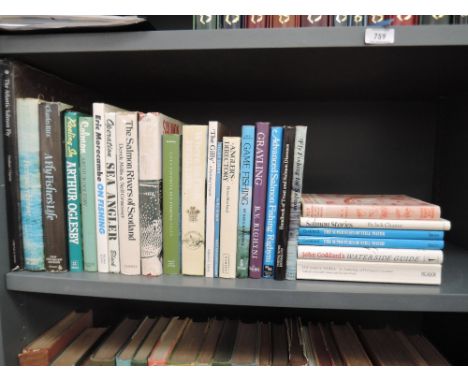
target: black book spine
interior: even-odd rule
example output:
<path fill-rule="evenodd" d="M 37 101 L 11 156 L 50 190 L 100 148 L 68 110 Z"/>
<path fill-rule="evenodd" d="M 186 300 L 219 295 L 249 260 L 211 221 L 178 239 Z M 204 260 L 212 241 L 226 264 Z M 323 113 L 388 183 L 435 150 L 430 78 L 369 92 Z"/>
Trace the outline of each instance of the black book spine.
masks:
<path fill-rule="evenodd" d="M 278 230 L 277 235 L 276 260 L 274 278 L 278 280 L 284 280 L 286 275 L 287 250 L 289 235 L 289 223 L 291 203 L 291 191 L 294 156 L 296 127 L 291 126 L 286 126 L 284 130 L 282 155 L 281 176 L 279 203 Z"/>
<path fill-rule="evenodd" d="M 0 87 L 2 112 L 0 116 L 2 120 L 2 130 L 4 143 L 5 177 L 7 208 L 8 233 L 10 264 L 10 269 L 22 269 L 24 265 L 23 245 L 22 240 L 21 209 L 19 180 L 17 133 L 15 99 L 13 66 L 7 61 L 0 61 L 0 68 L 2 75 Z"/>
<path fill-rule="evenodd" d="M 227 29 L 238 29 L 243 28 L 243 16 L 241 15 L 221 15 L 223 16 L 219 16 L 221 21 L 220 23 L 218 20 L 218 28 Z"/>
<path fill-rule="evenodd" d="M 64 176 L 64 133 L 62 128 L 60 108 L 59 103 L 44 102 L 39 105 L 40 151 L 43 226 L 44 242 L 45 266 L 47 271 L 59 272 L 68 270 L 68 256 L 67 233 L 65 217 Z"/>
<path fill-rule="evenodd" d="M 451 20 L 451 16 L 449 15 L 422 15 L 420 18 L 420 23 L 425 25 L 429 25 L 450 24 Z"/>
<path fill-rule="evenodd" d="M 453 18 L 452 23 L 455 24 L 468 24 L 468 15 L 454 15 Z"/>

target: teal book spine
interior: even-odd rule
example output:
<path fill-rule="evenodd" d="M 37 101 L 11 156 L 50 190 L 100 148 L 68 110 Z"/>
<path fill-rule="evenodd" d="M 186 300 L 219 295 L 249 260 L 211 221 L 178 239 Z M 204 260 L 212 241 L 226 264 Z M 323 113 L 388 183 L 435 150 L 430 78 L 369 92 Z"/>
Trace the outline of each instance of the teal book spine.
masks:
<path fill-rule="evenodd" d="M 132 366 L 132 359 L 121 359 L 118 355 L 116 358 L 116 366 Z"/>
<path fill-rule="evenodd" d="M 21 207 L 21 214 L 23 234 L 24 266 L 24 270 L 37 271 L 43 271 L 45 268 L 42 213 L 42 201 L 40 167 L 40 146 L 39 123 L 39 108 L 40 100 L 31 98 L 17 98 L 18 153 Z"/>
<path fill-rule="evenodd" d="M 82 219 L 82 244 L 83 250 L 84 270 L 90 272 L 97 272 L 96 228 L 95 211 L 95 200 L 94 195 L 95 185 L 94 162 L 94 139 L 93 141 L 94 131 L 93 118 L 89 116 L 83 117 L 79 117 L 79 144 L 80 148 L 79 152 L 80 174 L 81 207 Z"/>
<path fill-rule="evenodd" d="M 70 265 L 70 272 L 83 272 L 82 232 L 82 228 L 80 194 L 79 143 L 79 131 L 78 120 L 81 115 L 79 112 L 67 111 L 64 115 L 65 141 L 65 166 L 67 217 L 69 257 Z"/>

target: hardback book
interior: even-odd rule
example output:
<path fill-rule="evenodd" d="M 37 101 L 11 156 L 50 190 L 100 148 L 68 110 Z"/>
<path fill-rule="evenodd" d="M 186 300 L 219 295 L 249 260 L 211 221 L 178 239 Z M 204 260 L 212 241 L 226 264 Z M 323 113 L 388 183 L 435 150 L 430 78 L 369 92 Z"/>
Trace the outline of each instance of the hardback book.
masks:
<path fill-rule="evenodd" d="M 468 24 L 468 15 L 453 15 L 452 18 L 452 23 L 455 24 Z"/>
<path fill-rule="evenodd" d="M 40 162 L 40 170 L 42 194 L 42 212 L 44 243 L 45 265 L 46 270 L 58 272 L 69 270 L 69 260 L 67 242 L 67 228 L 65 224 L 65 213 L 64 184 L 65 173 L 64 164 L 64 133 L 62 127 L 62 112 L 71 106 L 53 102 L 44 102 L 39 105 Z"/>
<path fill-rule="evenodd" d="M 218 27 L 218 28 L 223 29 L 238 29 L 243 28 L 244 24 L 244 16 L 240 15 L 221 15 L 223 16 L 219 16 Z"/>
<path fill-rule="evenodd" d="M 414 198 L 404 195 L 375 195 L 345 194 L 341 195 L 335 194 L 304 194 L 302 197 L 302 216 L 313 217 L 366 219 L 388 219 L 431 220 L 440 219 L 441 210 L 439 206 Z"/>
<path fill-rule="evenodd" d="M 333 337 L 330 327 L 329 323 L 319 323 L 318 326 L 322 336 L 327 352 L 329 355 L 331 360 L 332 366 L 344 366 L 345 364 L 343 360 Z"/>
<path fill-rule="evenodd" d="M 419 18 L 420 24 L 438 24 L 436 25 L 443 24 L 450 24 L 451 22 L 451 16 L 449 15 L 421 15 Z"/>
<path fill-rule="evenodd" d="M 268 174 L 269 152 L 270 130 L 270 122 L 256 122 L 255 158 L 253 182 L 252 211 L 250 250 L 249 273 L 249 278 L 261 278 L 262 274 L 262 268 L 264 248 L 265 227 L 266 207 L 266 201 Z"/>
<path fill-rule="evenodd" d="M 164 134 L 162 137 L 163 163 L 163 196 L 162 200 L 163 204 L 162 214 L 163 218 L 163 223 L 162 227 L 163 233 L 163 268 L 164 274 L 180 274 L 180 258 L 181 254 L 180 233 L 181 224 L 180 221 L 180 213 L 181 209 L 180 202 L 180 179 L 181 157 L 181 134 Z"/>
<path fill-rule="evenodd" d="M 131 275 L 137 275 L 141 274 L 140 242 L 140 210 L 138 186 L 139 173 L 138 152 L 138 117 L 136 112 L 117 112 L 116 117 L 117 169 L 118 179 L 118 209 L 119 217 L 118 221 L 119 231 L 120 259 L 120 268 L 122 274 Z"/>
<path fill-rule="evenodd" d="M 205 253 L 205 200 L 207 153 L 207 125 L 183 125 L 183 132 L 182 155 L 182 207 L 181 211 L 182 231 L 182 273 L 186 275 L 194 275 L 203 276 L 205 263 L 204 259 Z"/>
<path fill-rule="evenodd" d="M 305 227 L 332 228 L 345 228 L 382 229 L 389 230 L 393 229 L 400 230 L 436 230 L 448 231 L 451 227 L 450 221 L 444 219 L 428 220 L 401 220 L 379 219 L 356 218 L 352 219 L 344 218 L 330 218 L 308 217 L 300 217 L 300 226 Z"/>
<path fill-rule="evenodd" d="M 287 332 L 289 363 L 290 366 L 304 366 L 308 363 L 304 353 L 304 346 L 300 322 L 298 318 L 288 318 L 284 320 Z"/>
<path fill-rule="evenodd" d="M 221 210 L 221 194 L 222 172 L 222 162 L 223 146 L 222 142 L 218 142 L 217 155 L 216 179 L 215 202 L 214 229 L 214 253 L 213 255 L 214 277 L 219 277 L 219 263 L 220 241 Z"/>
<path fill-rule="evenodd" d="M 242 128 L 241 147 L 240 166 L 239 193 L 239 206 L 237 232 L 237 265 L 236 278 L 248 278 L 248 271 L 250 248 L 251 224 L 252 198 L 254 160 L 255 138 L 255 126 L 251 125 L 244 125 Z"/>
<path fill-rule="evenodd" d="M 350 20 L 351 16 L 347 15 L 332 15 L 334 16 L 330 16 L 330 26 L 341 27 L 346 27 L 350 25 Z"/>
<path fill-rule="evenodd" d="M 215 242 L 217 242 L 219 247 L 219 234 L 217 241 L 215 233 L 216 225 L 216 197 L 217 175 L 221 169 L 218 166 L 218 147 L 223 138 L 227 134 L 227 129 L 224 125 L 217 121 L 210 121 L 208 125 L 207 159 L 206 186 L 206 223 L 205 268 L 205 277 L 215 277 L 214 257 L 215 249 Z"/>
<path fill-rule="evenodd" d="M 202 345 L 201 345 L 197 359 L 195 363 L 197 365 L 211 365 L 212 361 L 214 357 L 218 342 L 219 339 L 224 326 L 224 320 L 212 319 L 209 322 L 206 334 L 203 341 Z"/>
<path fill-rule="evenodd" d="M 221 213 L 220 236 L 220 249 L 219 272 L 219 277 L 224 278 L 236 278 L 237 242 L 237 230 L 238 218 L 239 186 L 240 153 L 241 149 L 241 141 L 240 137 L 223 137 L 223 159 L 222 166 L 221 197 Z"/>
<path fill-rule="evenodd" d="M 80 163 L 80 185 L 81 197 L 82 227 L 82 231 L 84 270 L 90 272 L 97 272 L 98 268 L 97 263 L 96 233 L 95 204 L 95 186 L 94 163 L 94 126 L 92 117 L 79 117 L 79 133 L 80 151 L 79 155 Z"/>
<path fill-rule="evenodd" d="M 166 133 L 179 133 L 183 123 L 160 113 L 139 114 L 138 130 L 139 138 L 139 167 L 140 223 L 141 269 L 143 275 L 157 276 L 163 274 L 163 224 L 162 205 L 163 169 L 162 136 Z"/>
<path fill-rule="evenodd" d="M 217 25 L 218 19 L 216 15 L 194 15 L 193 18 L 193 29 L 216 29 Z"/>
<path fill-rule="evenodd" d="M 327 15 L 301 15 L 300 17 L 301 23 L 301 27 L 325 27 L 329 25 L 329 16 Z"/>
<path fill-rule="evenodd" d="M 349 24 L 351 26 L 366 26 L 367 24 L 367 16 L 365 15 L 350 15 Z"/>
<path fill-rule="evenodd" d="M 279 198 L 281 178 L 282 153 L 283 141 L 283 127 L 272 127 L 270 135 L 270 149 L 268 169 L 268 182 L 266 198 L 266 210 L 265 227 L 264 244 L 263 267 L 262 277 L 267 278 L 273 278 L 276 256 L 277 235 L 279 208 Z"/>
<path fill-rule="evenodd" d="M 259 336 L 258 355 L 257 366 L 270 366 L 272 363 L 272 330 L 270 322 L 259 322 Z"/>
<path fill-rule="evenodd" d="M 142 320 L 125 318 L 100 345 L 90 357 L 90 366 L 116 366 L 116 358 L 121 349 L 130 340 L 132 335 Z"/>
<path fill-rule="evenodd" d="M 109 273 L 110 269 L 108 251 L 107 211 L 106 169 L 106 133 L 105 114 L 111 112 L 116 112 L 122 110 L 118 108 L 104 103 L 93 103 L 94 147 L 94 160 L 95 190 L 94 194 L 95 198 L 96 241 L 98 268 L 99 272 Z"/>
<path fill-rule="evenodd" d="M 288 345 L 287 333 L 285 324 L 283 322 L 279 323 L 272 323 L 272 366 L 288 366 L 289 362 Z"/>
<path fill-rule="evenodd" d="M 208 325 L 208 321 L 196 321 L 190 320 L 187 325 L 183 334 L 176 346 L 170 357 L 169 364 L 174 365 L 194 365 L 197 359 L 200 349 L 207 334 Z"/>
<path fill-rule="evenodd" d="M 91 328 L 87 328 L 58 356 L 51 365 L 54 366 L 77 366 L 81 364 L 81 362 L 89 356 L 97 342 L 101 339 L 108 329 L 104 327 L 93 327 Z"/>
<path fill-rule="evenodd" d="M 400 344 L 408 354 L 410 359 L 412 360 L 412 365 L 417 366 L 429 366 L 426 361 L 416 348 L 409 340 L 405 333 L 400 330 L 391 330 L 394 337 L 395 341 L 399 342 L 399 346 Z"/>
<path fill-rule="evenodd" d="M 118 204 L 117 175 L 117 157 L 116 124 L 116 112 L 107 112 L 104 116 L 106 144 L 105 157 L 106 163 L 105 167 L 106 189 L 106 208 L 108 247 L 107 249 L 110 273 L 120 273 L 120 258 Z"/>
<path fill-rule="evenodd" d="M 283 145 L 281 157 L 282 158 L 279 197 L 278 222 L 277 231 L 277 240 L 275 258 L 274 278 L 280 280 L 284 280 L 286 276 L 286 267 L 288 250 L 289 232 L 289 224 L 291 205 L 291 193 L 294 158 L 294 148 L 296 129 L 292 126 L 285 126 L 283 134 Z"/>
<path fill-rule="evenodd" d="M 76 338 L 87 328 L 92 327 L 93 316 L 92 311 L 81 313 L 73 311 L 36 339 L 25 347 L 18 356 L 20 366 L 41 366 L 50 365 L 60 353 L 62 353 L 72 341 Z"/>
<path fill-rule="evenodd" d="M 116 366 L 131 366 L 133 358 L 138 350 L 145 340 L 156 322 L 158 318 L 145 317 L 133 334 L 128 342 L 116 356 Z"/>
<path fill-rule="evenodd" d="M 245 16 L 245 27 L 250 29 L 255 28 L 268 28 L 269 26 L 269 16 L 265 15 L 247 15 L 249 16 Z"/>
<path fill-rule="evenodd" d="M 441 285 L 441 264 L 435 264 L 392 263 L 384 263 L 353 261 L 323 260 L 297 259 L 297 279 L 320 280 L 346 281 L 392 283 L 415 284 Z"/>
<path fill-rule="evenodd" d="M 153 349 L 148 359 L 148 366 L 156 366 L 167 365 L 170 357 L 175 347 L 182 335 L 190 319 L 186 318 L 173 317 Z"/>
<path fill-rule="evenodd" d="M 405 331 L 404 333 L 413 346 L 416 348 L 419 353 L 424 359 L 428 365 L 433 366 L 449 366 L 450 364 L 445 358 L 434 346 L 425 336 L 419 333 L 414 333 Z"/>
<path fill-rule="evenodd" d="M 330 323 L 330 329 L 344 364 L 348 366 L 372 366 L 372 363 L 369 358 L 357 335 L 352 326 L 348 323 L 341 324 L 335 323 Z"/>
<path fill-rule="evenodd" d="M 326 236 L 343 237 L 366 238 L 398 239 L 419 240 L 444 240 L 444 231 L 426 230 L 402 230 L 370 229 L 338 228 L 323 228 L 299 227 L 299 236 L 312 236 L 321 237 Z"/>
<path fill-rule="evenodd" d="M 69 260 L 69 269 L 73 272 L 82 272 L 84 268 L 83 266 L 82 225 L 81 206 L 79 154 L 79 118 L 83 114 L 73 111 L 67 111 L 64 113 L 65 145 L 66 190 L 67 210 L 68 244 Z"/>
<path fill-rule="evenodd" d="M 271 18 L 271 27 L 274 28 L 291 28 L 300 27 L 300 16 L 296 15 L 272 15 Z"/>
<path fill-rule="evenodd" d="M 230 364 L 236 366 L 253 366 L 257 364 L 257 358 L 259 342 L 259 324 L 256 322 L 240 322 L 238 327 Z"/>
<path fill-rule="evenodd" d="M 309 330 L 308 326 L 305 324 L 301 322 L 303 321 L 299 318 L 300 329 L 303 343 L 304 355 L 306 358 L 308 367 L 309 366 L 317 366 L 317 365 L 310 337 Z"/>
<path fill-rule="evenodd" d="M 308 322 L 308 332 L 310 337 L 310 341 L 313 352 L 315 359 L 315 364 L 321 366 L 332 366 L 332 360 L 328 351 L 323 337 L 318 323 L 312 322 Z"/>
<path fill-rule="evenodd" d="M 443 264 L 443 251 L 441 250 L 402 249 L 384 248 L 346 247 L 325 246 L 299 246 L 297 254 L 298 258 L 305 259 L 328 260 L 355 261 L 377 262 L 384 263 L 416 263 L 439 264 Z"/>
<path fill-rule="evenodd" d="M 397 26 L 401 26 L 418 25 L 419 23 L 419 16 L 415 15 L 393 15 L 389 17 L 392 18 L 392 25 Z"/>
<path fill-rule="evenodd" d="M 239 324 L 239 321 L 235 320 L 227 319 L 225 321 L 217 343 L 216 349 L 212 359 L 212 365 L 222 366 L 227 365 L 231 365 L 231 360 L 234 348 L 235 341 Z"/>
<path fill-rule="evenodd" d="M 289 220 L 289 233 L 286 264 L 286 279 L 291 280 L 295 280 L 296 276 L 297 242 L 299 223 L 300 225 L 301 203 L 305 157 L 307 132 L 307 126 L 296 126 L 296 131 L 294 147 L 294 159 L 291 186 L 291 206 Z"/>
<path fill-rule="evenodd" d="M 387 19 L 386 15 L 368 15 L 367 18 L 367 25 L 370 26 L 382 26 L 387 25 Z"/>
<path fill-rule="evenodd" d="M 138 349 L 133 358 L 131 364 L 133 366 L 148 366 L 148 358 L 159 339 L 164 332 L 166 328 L 171 320 L 171 318 L 162 316 L 157 319 L 155 323 L 141 345 Z"/>

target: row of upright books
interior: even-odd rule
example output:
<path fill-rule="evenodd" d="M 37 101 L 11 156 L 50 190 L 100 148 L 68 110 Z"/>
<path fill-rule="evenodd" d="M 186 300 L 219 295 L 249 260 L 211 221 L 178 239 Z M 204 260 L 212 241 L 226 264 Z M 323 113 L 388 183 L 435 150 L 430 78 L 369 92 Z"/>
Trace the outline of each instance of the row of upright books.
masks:
<path fill-rule="evenodd" d="M 106 326 L 94 327 L 92 311 L 81 313 L 74 311 L 25 347 L 18 357 L 21 366 L 162 366 L 167 365 L 272 366 L 448 366 L 448 362 L 444 357 L 424 335 L 417 331 L 386 326 L 374 327 L 366 325 L 354 325 L 348 322 L 320 322 L 306 320 L 298 316 L 272 322 L 216 318 L 205 319 L 185 317 L 147 316 L 143 318 L 125 318 L 113 328 Z"/>
<path fill-rule="evenodd" d="M 437 25 L 450 24 L 468 24 L 468 15 L 195 15 L 193 18 L 193 29 L 230 29 L 253 28 L 286 28 L 309 27 L 327 27 L 366 26 L 391 26 Z"/>

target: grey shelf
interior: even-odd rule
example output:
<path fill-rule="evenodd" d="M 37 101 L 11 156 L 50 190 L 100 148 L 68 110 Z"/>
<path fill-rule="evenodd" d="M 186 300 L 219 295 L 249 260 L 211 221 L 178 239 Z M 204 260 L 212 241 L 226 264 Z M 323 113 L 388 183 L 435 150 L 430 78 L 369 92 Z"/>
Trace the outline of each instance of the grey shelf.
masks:
<path fill-rule="evenodd" d="M 371 310 L 456 312 L 468 312 L 468 251 L 457 249 L 446 250 L 446 261 L 443 272 L 443 282 L 441 286 L 428 286 L 309 281 L 285 281 L 242 279 L 231 280 L 176 276 L 148 277 L 93 273 L 56 273 L 9 272 L 6 277 L 7 289 L 14 291 L 81 296 L 185 303 L 305 308 Z"/>

